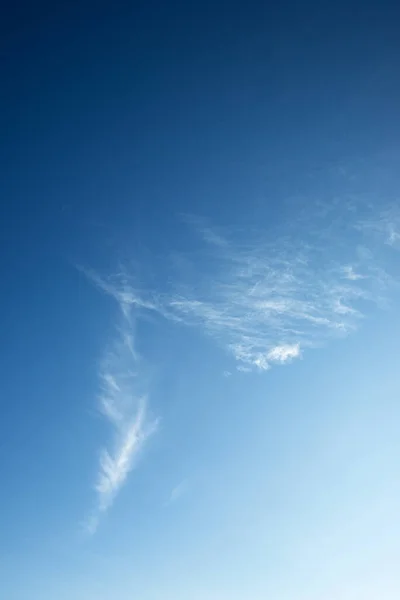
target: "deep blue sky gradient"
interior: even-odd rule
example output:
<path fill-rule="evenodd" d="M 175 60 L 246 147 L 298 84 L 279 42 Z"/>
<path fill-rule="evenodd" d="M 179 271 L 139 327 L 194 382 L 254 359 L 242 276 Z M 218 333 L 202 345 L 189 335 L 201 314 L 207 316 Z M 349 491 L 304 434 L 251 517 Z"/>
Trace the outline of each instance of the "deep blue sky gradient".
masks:
<path fill-rule="evenodd" d="M 173 275 L 162 267 L 169 252 L 186 257 L 202 248 L 187 215 L 199 216 L 218 227 L 233 227 L 242 237 L 256 225 L 270 236 L 291 219 L 293 204 L 352 194 L 379 201 L 398 202 L 400 76 L 398 68 L 400 11 L 393 2 L 200 2 L 80 2 L 63 7 L 53 3 L 20 3 L 5 10 L 0 25 L 1 92 L 0 117 L 1 362 L 1 405 L 0 584 L 10 600 L 29 598 L 131 598 L 133 593 L 123 583 L 132 563 L 138 568 L 137 589 L 142 598 L 172 598 L 173 585 L 174 553 L 182 559 L 182 591 L 175 597 L 197 598 L 189 585 L 196 564 L 203 564 L 202 581 L 216 588 L 229 580 L 229 569 L 241 561 L 232 549 L 245 542 L 227 531 L 229 519 L 252 523 L 244 490 L 248 486 L 255 524 L 265 502 L 268 516 L 265 527 L 292 519 L 292 528 L 271 535 L 289 540 L 291 531 L 300 531 L 304 497 L 295 509 L 289 500 L 297 484 L 278 481 L 281 467 L 296 473 L 296 434 L 302 463 L 319 454 L 315 422 L 329 430 L 329 419 L 365 420 L 365 431 L 381 418 L 383 453 L 399 452 L 391 425 L 398 416 L 395 341 L 398 327 L 379 311 L 359 335 L 269 374 L 220 376 L 233 365 L 218 347 L 192 330 L 153 318 L 139 324 L 140 351 L 152 361 L 152 412 L 162 415 L 162 431 L 153 439 L 146 463 L 135 472 L 127 494 L 121 493 L 113 520 L 107 520 L 97 541 L 79 542 L 78 526 L 90 506 L 98 453 L 108 431 L 96 408 L 98 358 L 114 329 L 114 308 L 78 268 L 86 265 L 107 273 L 122 263 L 135 265 L 145 283 L 162 289 Z M 169 489 L 194 472 L 202 492 L 166 520 L 164 502 Z M 272 572 L 283 568 L 270 545 L 249 549 L 250 580 L 256 571 L 262 580 L 264 549 Z M 212 542 L 214 528 L 224 527 L 225 500 L 241 489 L 226 515 L 226 542 Z M 158 590 L 152 577 L 151 548 L 172 560 L 154 567 L 164 583 Z M 386 358 L 374 375 L 377 358 L 369 344 L 371 339 L 380 340 Z M 252 589 L 245 576 L 239 590 L 249 590 L 255 600 L 266 598 L 260 582 Z M 264 457 L 245 478 L 249 443 L 253 454 Z M 359 405 L 359 394 L 371 391 L 367 412 Z M 382 413 L 374 403 L 388 381 Z M 271 600 L 297 599 L 271 590 Z M 127 527 L 132 511 L 139 516 L 131 531 Z M 324 389 L 328 399 L 326 409 L 319 402 Z M 194 549 L 188 540 L 190 530 L 198 541 Z M 226 472 L 225 487 L 218 484 L 221 471 Z M 326 476 L 317 460 L 317 479 Z M 102 584 L 95 579 L 106 563 Z M 391 257 L 391 268 L 398 272 L 397 258 Z M 236 598 L 226 585 L 227 598 Z"/>

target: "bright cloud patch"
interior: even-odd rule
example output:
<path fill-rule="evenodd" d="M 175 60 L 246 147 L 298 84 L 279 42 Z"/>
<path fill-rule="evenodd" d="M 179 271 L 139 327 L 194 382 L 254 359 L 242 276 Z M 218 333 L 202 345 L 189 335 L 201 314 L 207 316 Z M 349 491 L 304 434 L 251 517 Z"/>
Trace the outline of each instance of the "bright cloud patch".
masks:
<path fill-rule="evenodd" d="M 299 344 L 294 344 L 292 345 L 285 345 L 277 346 L 269 351 L 267 358 L 272 362 L 285 363 L 291 360 L 300 356 L 300 348 Z"/>

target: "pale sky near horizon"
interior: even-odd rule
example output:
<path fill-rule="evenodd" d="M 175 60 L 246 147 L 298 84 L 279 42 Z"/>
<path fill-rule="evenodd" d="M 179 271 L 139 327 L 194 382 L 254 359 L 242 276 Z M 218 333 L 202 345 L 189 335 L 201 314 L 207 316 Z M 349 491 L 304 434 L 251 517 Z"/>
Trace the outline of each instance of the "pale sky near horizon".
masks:
<path fill-rule="evenodd" d="M 399 362 L 400 202 L 398 27 L 400 12 L 390 3 L 359 2 L 251 3 L 83 2 L 63 8 L 50 3 L 25 4 L 9 9 L 1 25 L 2 94 L 1 99 L 1 241 L 2 245 L 1 390 L 0 598 L 10 600 L 360 600 L 397 600 L 400 596 Z"/>

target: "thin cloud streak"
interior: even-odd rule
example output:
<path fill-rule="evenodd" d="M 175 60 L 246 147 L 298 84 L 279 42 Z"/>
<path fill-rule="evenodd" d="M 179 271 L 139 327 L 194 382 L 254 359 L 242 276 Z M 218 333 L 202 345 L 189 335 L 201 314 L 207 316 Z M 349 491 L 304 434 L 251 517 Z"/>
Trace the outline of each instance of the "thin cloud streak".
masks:
<path fill-rule="evenodd" d="M 356 281 L 362 279 L 364 279 L 366 276 L 355 272 L 353 266 L 349 265 L 345 265 L 343 268 L 343 274 L 345 278 L 352 281 Z"/>
<path fill-rule="evenodd" d="M 378 217 L 372 218 L 371 217 L 360 220 L 357 227 L 361 232 L 374 235 L 381 239 L 386 245 L 396 249 L 400 249 L 400 211 L 398 203 L 387 206 L 384 210 L 382 210 Z"/>
<path fill-rule="evenodd" d="M 132 290 L 118 289 L 91 274 L 91 279 L 101 288 L 117 300 L 122 313 L 121 323 L 115 339 L 105 354 L 99 368 L 100 393 L 98 398 L 100 411 L 111 426 L 114 438 L 111 448 L 103 448 L 100 454 L 99 467 L 95 489 L 97 497 L 95 508 L 85 524 L 86 531 L 90 534 L 95 534 L 101 518 L 112 505 L 118 493 L 124 484 L 128 475 L 136 465 L 146 441 L 157 429 L 158 424 L 157 420 L 150 421 L 147 414 L 147 383 L 142 371 L 143 367 L 142 360 L 134 345 L 134 311 L 144 307 L 142 303 L 137 302 Z"/>
<path fill-rule="evenodd" d="M 172 504 L 176 502 L 184 496 L 188 491 L 188 489 L 189 485 L 187 480 L 185 479 L 175 486 L 172 490 L 169 497 L 167 504 L 168 505 Z"/>

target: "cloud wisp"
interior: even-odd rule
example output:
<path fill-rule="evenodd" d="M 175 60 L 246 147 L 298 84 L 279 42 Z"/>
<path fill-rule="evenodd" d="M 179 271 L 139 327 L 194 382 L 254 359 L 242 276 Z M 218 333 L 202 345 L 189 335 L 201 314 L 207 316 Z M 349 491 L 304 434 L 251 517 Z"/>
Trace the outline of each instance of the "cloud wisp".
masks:
<path fill-rule="evenodd" d="M 194 286 L 180 283 L 167 299 L 166 308 L 186 324 L 199 327 L 233 355 L 243 370 L 249 369 L 267 370 L 274 364 L 283 364 L 301 356 L 304 349 L 321 345 L 331 338 L 345 335 L 356 329 L 364 316 L 365 302 L 378 302 L 384 284 L 382 274 L 374 266 L 372 260 L 362 260 L 355 252 L 346 257 L 346 263 L 333 259 L 333 248 L 327 248 L 324 252 L 303 241 L 284 237 L 273 242 L 257 241 L 240 245 L 231 243 L 213 245 L 213 266 L 208 272 L 200 263 L 198 280 Z M 209 245 L 212 238 L 208 234 L 205 240 Z"/>
<path fill-rule="evenodd" d="M 302 357 L 307 349 L 319 347 L 331 339 L 343 337 L 356 330 L 374 306 L 383 306 L 395 279 L 386 271 L 382 253 L 386 247 L 389 252 L 400 245 L 400 218 L 397 208 L 389 207 L 376 216 L 352 203 L 345 205 L 318 206 L 315 214 L 310 217 L 301 214 L 276 230 L 235 232 L 215 230 L 202 219 L 186 219 L 200 234 L 203 243 L 202 250 L 189 253 L 181 258 L 175 254 L 175 277 L 168 270 L 167 286 L 154 287 L 139 285 L 133 274 L 123 271 L 107 279 L 100 278 L 96 273 L 85 271 L 86 275 L 102 290 L 116 301 L 120 310 L 120 326 L 101 363 L 99 373 L 101 392 L 99 396 L 100 410 L 113 430 L 113 445 L 101 452 L 96 486 L 97 504 L 86 525 L 89 532 L 94 533 L 101 517 L 109 508 L 134 467 L 146 441 L 157 430 L 157 422 L 148 418 L 147 393 L 148 387 L 145 375 L 145 365 L 135 345 L 135 322 L 138 317 L 151 313 L 176 323 L 199 329 L 234 357 L 238 371 L 266 371 L 274 365 L 283 365 Z M 182 483 L 173 490 L 169 502 L 174 502 L 184 493 L 186 484 Z"/>
<path fill-rule="evenodd" d="M 172 489 L 167 502 L 166 501 L 166 505 L 170 505 L 176 502 L 182 498 L 188 491 L 189 487 L 189 482 L 185 479 L 178 484 Z"/>
<path fill-rule="evenodd" d="M 358 224 L 358 229 L 361 231 L 372 234 L 382 240 L 386 245 L 396 249 L 400 249 L 400 213 L 399 202 L 395 204 L 391 204 L 382 210 L 378 218 L 368 218 L 361 220 Z"/>
<path fill-rule="evenodd" d="M 135 465 L 147 439 L 157 430 L 158 421 L 148 419 L 147 392 L 147 383 L 142 371 L 143 367 L 142 360 L 134 345 L 134 313 L 140 306 L 131 293 L 127 296 L 111 284 L 91 275 L 96 284 L 116 299 L 121 310 L 121 321 L 116 335 L 105 354 L 99 368 L 100 393 L 98 398 L 100 411 L 112 428 L 113 438 L 110 448 L 105 448 L 100 452 L 99 467 L 95 489 L 97 497 L 95 508 L 85 525 L 88 533 L 93 534 L 97 529 L 101 516 L 106 513 Z"/>
<path fill-rule="evenodd" d="M 172 321 L 198 328 L 235 357 L 239 371 L 267 370 L 273 365 L 282 365 L 301 357 L 306 349 L 321 346 L 330 339 L 344 336 L 356 330 L 373 305 L 383 305 L 391 280 L 369 245 L 375 247 L 372 233 L 381 235 L 382 246 L 394 245 L 397 223 L 394 208 L 373 219 L 364 206 L 353 201 L 342 204 L 338 202 L 301 213 L 274 230 L 229 232 L 226 228 L 215 231 L 202 219 L 192 217 L 184 219 L 201 235 L 204 250 L 189 253 L 176 262 L 178 271 L 167 289 L 138 288 L 125 274 L 114 279 L 111 284 L 102 282 L 100 286 L 117 299 L 125 316 L 133 306 L 159 314 Z"/>

